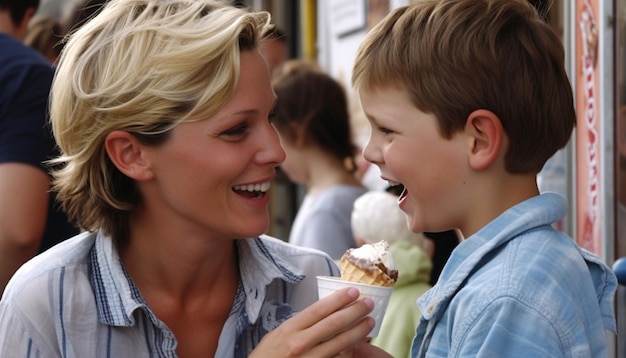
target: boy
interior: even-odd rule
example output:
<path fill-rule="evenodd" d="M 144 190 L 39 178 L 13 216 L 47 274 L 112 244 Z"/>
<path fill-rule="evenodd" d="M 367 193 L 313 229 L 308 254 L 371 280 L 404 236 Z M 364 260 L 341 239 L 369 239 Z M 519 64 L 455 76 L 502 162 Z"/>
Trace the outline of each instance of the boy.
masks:
<path fill-rule="evenodd" d="M 602 357 L 607 355 L 606 329 L 616 331 L 612 303 L 616 282 L 613 272 L 595 256 L 579 248 L 571 238 L 550 226 L 566 214 L 566 199 L 551 193 L 539 194 L 535 177 L 549 157 L 567 144 L 575 123 L 572 92 L 564 67 L 564 50 L 558 37 L 525 0 L 425 0 L 393 12 L 368 34 L 357 55 L 352 80 L 372 129 L 370 139 L 363 152 L 365 158 L 379 167 L 383 179 L 406 186 L 398 202 L 413 232 L 441 231 L 457 227 L 466 238 L 453 252 L 436 285 L 417 301 L 422 315 L 412 347 L 413 357 L 497 357 L 514 356 L 537 357 Z"/>

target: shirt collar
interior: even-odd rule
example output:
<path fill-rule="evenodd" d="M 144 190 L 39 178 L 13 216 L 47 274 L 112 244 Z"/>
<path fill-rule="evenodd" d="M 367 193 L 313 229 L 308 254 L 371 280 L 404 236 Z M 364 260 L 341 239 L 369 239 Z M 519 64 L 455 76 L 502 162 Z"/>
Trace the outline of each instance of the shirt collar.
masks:
<path fill-rule="evenodd" d="M 453 251 L 442 271 L 438 282 L 443 282 L 442 286 L 438 284 L 422 296 L 418 301 L 423 305 L 432 302 L 434 297 L 438 297 L 440 302 L 454 295 L 455 293 L 484 257 L 498 247 L 517 237 L 522 232 L 544 225 L 550 225 L 562 218 L 567 212 L 567 200 L 560 195 L 552 193 L 544 193 L 522 202 L 512 207 L 503 213 L 490 223 L 471 236 L 462 241 Z M 433 307 L 422 310 L 424 317 L 430 319 L 434 311 Z"/>
<path fill-rule="evenodd" d="M 91 261 L 90 280 L 95 297 L 98 310 L 99 321 L 105 324 L 115 326 L 130 326 L 134 325 L 134 318 L 132 313 L 138 308 L 147 306 L 139 294 L 137 289 L 132 282 L 122 265 L 119 254 L 112 238 L 103 234 L 99 229 L 91 255 Z"/>
<path fill-rule="evenodd" d="M 250 322 L 255 322 L 258 317 L 265 299 L 266 288 L 272 281 L 276 279 L 284 281 L 288 283 L 296 283 L 302 281 L 305 277 L 304 272 L 283 258 L 284 255 L 262 238 L 255 238 L 253 239 L 243 239 L 237 240 L 241 278 L 246 296 L 246 312 L 249 318 Z"/>
<path fill-rule="evenodd" d="M 133 312 L 139 308 L 144 308 L 155 323 L 161 325 L 151 312 L 122 265 L 120 257 L 112 238 L 98 231 L 95 244 L 91 253 L 91 271 L 90 278 L 98 309 L 99 321 L 105 324 L 115 326 L 131 326 L 135 323 Z M 259 315 L 265 298 L 266 288 L 273 280 L 277 279 L 292 283 L 302 282 L 305 276 L 303 271 L 299 269 L 284 258 L 278 247 L 268 244 L 263 238 L 236 240 L 237 249 L 239 257 L 240 277 L 246 297 L 245 305 L 247 314 L 251 322 L 255 322 Z"/>

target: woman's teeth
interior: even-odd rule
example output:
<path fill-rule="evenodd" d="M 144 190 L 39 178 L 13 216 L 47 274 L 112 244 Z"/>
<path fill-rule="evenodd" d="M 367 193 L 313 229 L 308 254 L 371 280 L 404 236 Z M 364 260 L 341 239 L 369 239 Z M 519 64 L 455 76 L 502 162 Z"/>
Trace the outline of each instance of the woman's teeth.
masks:
<path fill-rule="evenodd" d="M 269 190 L 270 186 L 270 182 L 266 182 L 257 184 L 240 185 L 236 185 L 232 188 L 237 191 L 261 192 L 265 192 Z"/>

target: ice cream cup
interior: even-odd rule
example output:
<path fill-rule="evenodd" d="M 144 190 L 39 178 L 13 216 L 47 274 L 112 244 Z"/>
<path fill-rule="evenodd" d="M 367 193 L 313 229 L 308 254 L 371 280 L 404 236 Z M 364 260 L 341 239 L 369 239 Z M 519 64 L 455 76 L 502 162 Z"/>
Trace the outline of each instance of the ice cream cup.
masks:
<path fill-rule="evenodd" d="M 317 276 L 318 290 L 319 299 L 321 299 L 344 287 L 353 287 L 359 290 L 361 299 L 367 297 L 373 300 L 375 305 L 373 310 L 369 315 L 375 319 L 375 325 L 374 327 L 367 337 L 375 337 L 378 335 L 382 322 L 392 291 L 392 287 L 377 286 L 353 282 L 343 280 L 339 277 L 325 276 Z"/>

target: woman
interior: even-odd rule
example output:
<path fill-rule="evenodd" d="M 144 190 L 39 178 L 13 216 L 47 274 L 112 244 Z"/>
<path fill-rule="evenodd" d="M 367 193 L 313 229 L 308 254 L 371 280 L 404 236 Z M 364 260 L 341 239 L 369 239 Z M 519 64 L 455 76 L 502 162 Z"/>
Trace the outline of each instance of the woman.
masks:
<path fill-rule="evenodd" d="M 24 265 L 10 282 L 0 303 L 0 357 L 163 357 L 330 356 L 373 349 L 361 341 L 373 326 L 370 318 L 362 319 L 371 311 L 373 303 L 367 299 L 355 301 L 359 293 L 348 289 L 317 303 L 315 275 L 337 275 L 337 267 L 321 252 L 296 248 L 261 234 L 268 228 L 268 188 L 285 155 L 270 119 L 274 101 L 267 66 L 257 49 L 262 34 L 268 29 L 269 14 L 253 13 L 210 0 L 112 0 L 96 17 L 71 34 L 63 52 L 52 90 L 51 117 L 54 134 L 62 154 L 55 162 L 61 168 L 54 173 L 55 187 L 67 213 L 85 232 L 55 247 Z"/>

